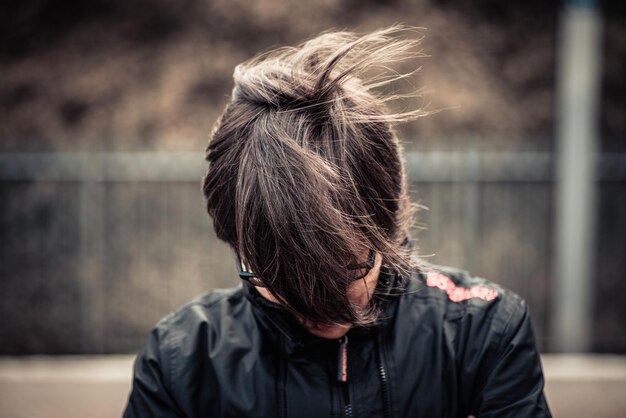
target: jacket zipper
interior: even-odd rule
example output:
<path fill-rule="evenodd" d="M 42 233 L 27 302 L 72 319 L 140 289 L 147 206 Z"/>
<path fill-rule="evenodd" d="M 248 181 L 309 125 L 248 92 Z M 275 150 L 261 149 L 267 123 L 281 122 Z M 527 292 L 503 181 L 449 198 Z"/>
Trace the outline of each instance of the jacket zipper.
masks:
<path fill-rule="evenodd" d="M 342 386 L 344 401 L 344 416 L 347 418 L 353 418 L 353 412 L 350 397 L 348 383 L 348 336 L 345 335 L 339 339 L 338 360 L 337 377 L 338 381 Z"/>
<path fill-rule="evenodd" d="M 381 383 L 381 389 L 383 405 L 383 414 L 384 418 L 391 418 L 391 410 L 389 390 L 388 376 L 386 371 L 385 362 L 382 349 L 382 342 L 378 339 L 378 367 L 379 375 Z"/>

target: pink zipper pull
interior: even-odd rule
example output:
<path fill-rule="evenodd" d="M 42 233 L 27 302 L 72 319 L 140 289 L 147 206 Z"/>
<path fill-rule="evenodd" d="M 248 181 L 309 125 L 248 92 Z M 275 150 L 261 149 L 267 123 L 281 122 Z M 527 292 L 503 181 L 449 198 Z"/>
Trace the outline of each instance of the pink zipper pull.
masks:
<path fill-rule="evenodd" d="M 339 339 L 338 362 L 338 382 L 346 383 L 348 379 L 348 367 L 347 362 L 348 350 L 348 337 L 349 336 L 345 335 Z"/>

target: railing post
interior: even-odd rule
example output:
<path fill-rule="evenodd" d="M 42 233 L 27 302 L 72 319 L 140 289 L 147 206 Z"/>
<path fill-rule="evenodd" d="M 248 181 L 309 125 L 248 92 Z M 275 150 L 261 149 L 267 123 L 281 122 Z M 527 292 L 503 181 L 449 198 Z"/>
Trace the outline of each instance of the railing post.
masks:
<path fill-rule="evenodd" d="M 81 168 L 86 175 L 80 182 L 80 217 L 79 221 L 80 229 L 80 259 L 81 263 L 80 274 L 80 315 L 81 349 L 82 353 L 102 353 L 104 349 L 104 319 L 105 305 L 103 266 L 104 258 L 104 201 L 103 163 L 101 155 L 95 154 L 88 158 L 82 158 L 80 164 L 90 164 Z"/>

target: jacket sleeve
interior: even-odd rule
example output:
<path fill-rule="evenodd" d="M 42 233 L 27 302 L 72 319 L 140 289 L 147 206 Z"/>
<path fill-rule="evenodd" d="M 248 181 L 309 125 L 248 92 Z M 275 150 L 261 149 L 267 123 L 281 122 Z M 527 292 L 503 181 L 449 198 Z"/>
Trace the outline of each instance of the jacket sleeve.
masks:
<path fill-rule="evenodd" d="M 158 329 L 158 327 L 151 332 L 146 348 L 135 358 L 133 384 L 123 418 L 172 418 L 183 416 L 177 410 L 174 400 L 166 382 L 168 380 L 169 360 L 162 350 Z"/>
<path fill-rule="evenodd" d="M 479 391 L 473 413 L 476 418 L 537 417 L 552 417 L 543 393 L 544 381 L 540 358 L 537 350 L 527 305 L 524 301 L 519 301 L 517 306 L 504 328 L 501 340 L 491 362 L 487 363 L 483 371 L 482 387 Z"/>

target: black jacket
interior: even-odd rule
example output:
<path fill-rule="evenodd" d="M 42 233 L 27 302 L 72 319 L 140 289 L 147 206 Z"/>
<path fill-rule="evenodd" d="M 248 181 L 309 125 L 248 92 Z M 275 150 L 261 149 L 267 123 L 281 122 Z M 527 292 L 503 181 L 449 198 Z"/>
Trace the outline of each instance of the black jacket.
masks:
<path fill-rule="evenodd" d="M 543 375 L 526 304 L 520 297 L 498 286 L 460 271 L 448 269 L 433 269 L 428 273 L 414 274 L 400 296 L 390 296 L 384 303 L 384 315 L 379 324 L 370 328 L 354 328 L 341 340 L 326 340 L 310 335 L 285 313 L 248 286 L 210 292 L 160 321 L 151 334 L 146 349 L 138 356 L 135 364 L 133 385 L 124 418 L 177 417 L 195 418 L 222 417 L 295 417 L 299 418 L 340 417 L 468 417 L 551 417 L 543 393 Z"/>

